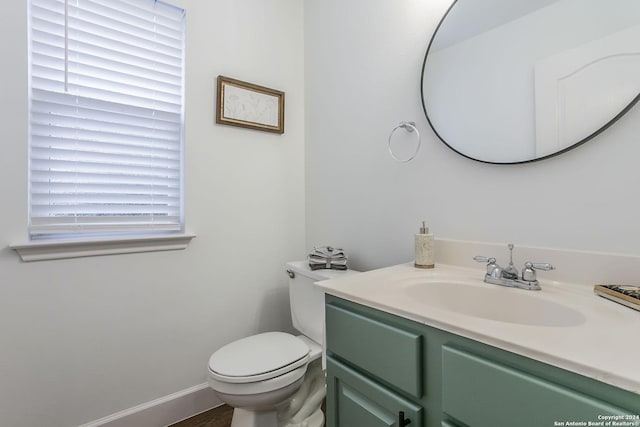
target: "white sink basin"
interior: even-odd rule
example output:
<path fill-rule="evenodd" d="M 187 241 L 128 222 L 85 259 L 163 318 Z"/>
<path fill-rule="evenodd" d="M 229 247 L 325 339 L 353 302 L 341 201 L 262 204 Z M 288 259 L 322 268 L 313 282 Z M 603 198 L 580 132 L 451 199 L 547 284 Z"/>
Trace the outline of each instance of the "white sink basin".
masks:
<path fill-rule="evenodd" d="M 405 289 L 406 294 L 414 301 L 418 301 L 427 306 L 446 310 L 469 316 L 503 322 L 537 326 L 548 326 L 561 327 L 576 326 L 584 323 L 586 319 L 583 314 L 567 306 L 542 298 L 533 291 L 502 287 L 497 285 L 486 285 L 466 284 L 462 282 L 442 280 L 436 282 L 416 283 L 408 285 Z"/>

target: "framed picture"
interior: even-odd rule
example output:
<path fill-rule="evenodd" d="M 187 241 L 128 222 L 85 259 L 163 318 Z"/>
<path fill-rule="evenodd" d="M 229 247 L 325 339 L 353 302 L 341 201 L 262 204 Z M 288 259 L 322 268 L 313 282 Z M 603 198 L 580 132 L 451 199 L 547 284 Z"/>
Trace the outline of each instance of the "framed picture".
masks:
<path fill-rule="evenodd" d="M 216 123 L 242 127 L 282 134 L 284 130 L 284 92 L 218 75 L 217 85 Z"/>

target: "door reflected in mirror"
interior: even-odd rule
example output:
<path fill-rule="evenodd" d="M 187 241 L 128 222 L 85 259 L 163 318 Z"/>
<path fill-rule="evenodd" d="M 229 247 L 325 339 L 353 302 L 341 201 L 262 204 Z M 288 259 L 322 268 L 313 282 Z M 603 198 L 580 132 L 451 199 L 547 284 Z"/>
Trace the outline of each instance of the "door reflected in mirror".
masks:
<path fill-rule="evenodd" d="M 637 102 L 640 92 L 640 0 L 456 0 L 440 23 L 431 40 L 423 64 L 421 88 L 424 111 L 431 126 L 441 140 L 460 155 L 483 162 L 513 164 L 543 159 L 569 150 L 595 137 L 610 126 Z"/>

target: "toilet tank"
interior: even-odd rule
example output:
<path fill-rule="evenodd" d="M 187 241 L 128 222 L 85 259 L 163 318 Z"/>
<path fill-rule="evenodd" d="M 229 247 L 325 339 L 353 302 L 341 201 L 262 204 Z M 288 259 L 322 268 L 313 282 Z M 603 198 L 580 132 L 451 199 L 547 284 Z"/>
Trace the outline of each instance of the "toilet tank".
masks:
<path fill-rule="evenodd" d="M 321 269 L 312 271 L 309 266 L 307 261 L 295 261 L 286 264 L 286 268 L 289 275 L 289 291 L 292 320 L 293 326 L 301 333 L 319 344 L 323 344 L 324 312 L 324 291 L 318 287 L 314 286 L 314 282 L 330 279 L 338 278 L 357 273 L 355 270 L 337 270 Z"/>

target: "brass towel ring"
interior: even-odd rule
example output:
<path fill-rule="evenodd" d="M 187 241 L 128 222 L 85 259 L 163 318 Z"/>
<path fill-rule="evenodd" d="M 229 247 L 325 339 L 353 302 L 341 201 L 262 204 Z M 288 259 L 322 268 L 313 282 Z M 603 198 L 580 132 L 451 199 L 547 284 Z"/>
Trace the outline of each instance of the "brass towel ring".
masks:
<path fill-rule="evenodd" d="M 415 125 L 415 122 L 406 122 L 401 122 L 393 128 L 388 138 L 388 149 L 391 156 L 396 161 L 401 163 L 410 161 L 416 156 L 420 149 L 421 145 L 421 139 L 420 134 L 418 130 Z M 409 157 L 405 159 L 401 159 L 396 156 L 392 149 L 391 145 L 392 141 L 392 137 L 395 131 L 400 128 L 405 129 L 407 132 L 411 133 L 415 132 L 417 139 L 417 143 L 413 154 Z"/>

